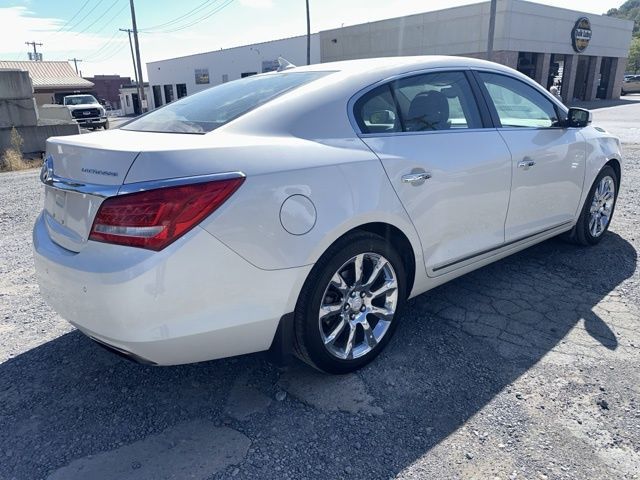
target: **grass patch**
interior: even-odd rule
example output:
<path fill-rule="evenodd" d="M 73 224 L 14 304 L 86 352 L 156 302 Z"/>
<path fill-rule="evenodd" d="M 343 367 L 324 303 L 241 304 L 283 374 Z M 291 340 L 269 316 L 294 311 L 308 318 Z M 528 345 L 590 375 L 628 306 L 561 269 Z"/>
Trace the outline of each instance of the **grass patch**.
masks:
<path fill-rule="evenodd" d="M 10 136 L 10 147 L 6 149 L 0 160 L 0 171 L 14 171 L 27 169 L 33 167 L 32 162 L 24 158 L 22 152 L 23 139 L 18 132 L 15 127 L 13 127 Z"/>
<path fill-rule="evenodd" d="M 31 168 L 30 164 L 27 160 L 23 158 L 21 153 L 9 148 L 4 153 L 0 162 L 0 171 L 16 171 Z"/>

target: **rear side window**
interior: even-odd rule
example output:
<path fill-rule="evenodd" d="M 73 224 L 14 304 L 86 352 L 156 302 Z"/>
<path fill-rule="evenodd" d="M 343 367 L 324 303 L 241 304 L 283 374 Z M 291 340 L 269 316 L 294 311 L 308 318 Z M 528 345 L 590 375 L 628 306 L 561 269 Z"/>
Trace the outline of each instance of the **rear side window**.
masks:
<path fill-rule="evenodd" d="M 414 76 L 397 80 L 371 90 L 357 101 L 354 106 L 354 116 L 362 133 L 419 132 L 459 129 L 482 128 L 481 117 L 470 86 L 463 72 L 439 72 Z"/>
<path fill-rule="evenodd" d="M 558 126 L 558 112 L 553 103 L 541 93 L 532 87 L 516 79 L 503 75 L 481 72 L 479 75 L 486 88 L 498 114 L 502 127 L 548 128 Z"/>
<path fill-rule="evenodd" d="M 457 129 L 482 128 L 481 118 L 470 86 L 463 72 L 439 72 L 415 76 L 398 80 L 392 85 L 401 111 L 405 131 L 427 131 Z"/>
<path fill-rule="evenodd" d="M 325 76 L 331 72 L 285 72 L 281 73 L 273 73 L 245 78 L 216 86 L 176 101 L 162 108 L 157 109 L 123 126 L 123 130 L 177 133 L 190 133 L 201 134 L 209 132 L 286 92 Z"/>
<path fill-rule="evenodd" d="M 401 131 L 396 105 L 392 95 L 390 85 L 386 84 L 372 90 L 361 97 L 356 103 L 354 107 L 354 114 L 359 127 L 362 133 L 385 133 Z"/>

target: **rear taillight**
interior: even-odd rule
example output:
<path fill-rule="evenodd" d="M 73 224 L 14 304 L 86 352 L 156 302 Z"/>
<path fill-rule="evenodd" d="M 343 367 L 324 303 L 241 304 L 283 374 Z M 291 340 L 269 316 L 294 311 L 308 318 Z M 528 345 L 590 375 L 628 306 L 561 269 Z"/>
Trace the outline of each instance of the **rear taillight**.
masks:
<path fill-rule="evenodd" d="M 101 205 L 94 220 L 89 239 L 102 242 L 144 248 L 158 251 L 166 247 L 193 228 L 225 202 L 238 188 L 245 178 L 234 178 L 224 180 L 168 187 L 107 198 Z"/>

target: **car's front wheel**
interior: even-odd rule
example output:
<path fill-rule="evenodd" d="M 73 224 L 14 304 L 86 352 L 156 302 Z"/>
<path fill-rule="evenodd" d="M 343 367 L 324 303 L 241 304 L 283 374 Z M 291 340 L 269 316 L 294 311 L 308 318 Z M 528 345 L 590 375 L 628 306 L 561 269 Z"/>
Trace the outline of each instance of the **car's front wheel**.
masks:
<path fill-rule="evenodd" d="M 604 234 L 608 229 L 613 215 L 617 198 L 617 192 L 618 178 L 614 169 L 607 164 L 600 172 L 596 178 L 590 190 L 577 223 L 572 233 L 571 238 L 577 243 L 584 245 L 594 245 L 600 242 Z"/>
<path fill-rule="evenodd" d="M 363 231 L 343 237 L 321 257 L 312 270 L 301 292 L 295 311 L 295 349 L 297 356 L 317 369 L 330 373 L 347 373 L 360 368 L 374 359 L 389 341 L 398 323 L 398 314 L 406 299 L 406 274 L 402 259 L 393 246 L 380 236 Z"/>

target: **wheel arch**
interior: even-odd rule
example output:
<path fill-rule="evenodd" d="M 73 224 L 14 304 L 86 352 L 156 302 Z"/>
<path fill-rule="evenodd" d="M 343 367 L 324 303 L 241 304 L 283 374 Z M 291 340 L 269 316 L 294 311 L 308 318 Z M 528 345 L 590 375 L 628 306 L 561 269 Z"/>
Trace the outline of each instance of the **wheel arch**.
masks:
<path fill-rule="evenodd" d="M 602 168 L 606 166 L 611 166 L 614 170 L 616 174 L 617 179 L 616 177 L 617 182 L 616 187 L 616 196 L 619 192 L 621 181 L 622 167 L 620 162 L 617 158 L 613 157 L 614 158 L 609 159 Z"/>
<path fill-rule="evenodd" d="M 330 249 L 333 245 L 347 236 L 357 232 L 366 232 L 375 234 L 391 242 L 393 246 L 401 257 L 404 265 L 407 276 L 407 295 L 411 295 L 416 278 L 416 254 L 411 242 L 405 233 L 398 227 L 386 222 L 368 222 L 352 228 L 341 235 L 332 242 L 326 250 Z"/>

